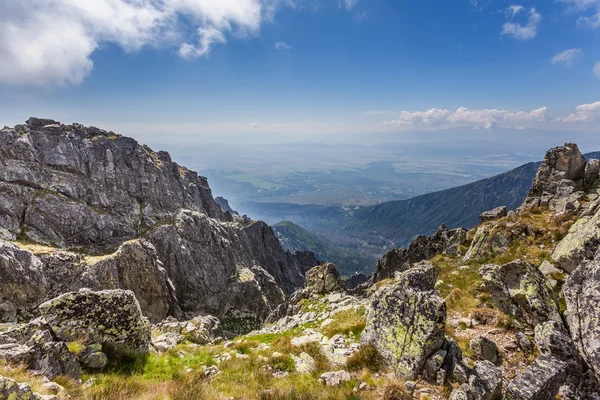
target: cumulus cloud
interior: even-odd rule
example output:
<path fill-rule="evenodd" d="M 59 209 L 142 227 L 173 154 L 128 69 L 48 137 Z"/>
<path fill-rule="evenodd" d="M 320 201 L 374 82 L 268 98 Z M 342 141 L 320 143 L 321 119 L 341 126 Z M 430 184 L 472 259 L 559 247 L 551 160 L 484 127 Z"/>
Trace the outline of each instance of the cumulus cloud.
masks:
<path fill-rule="evenodd" d="M 427 111 L 417 112 L 402 111 L 400 114 L 398 119 L 386 121 L 383 123 L 389 126 L 401 125 L 406 126 L 434 126 L 442 124 L 446 121 L 450 114 L 449 110 L 433 108 Z"/>
<path fill-rule="evenodd" d="M 293 47 L 287 43 L 283 41 L 279 41 L 275 43 L 275 49 L 278 50 L 289 50 Z"/>
<path fill-rule="evenodd" d="M 551 59 L 552 65 L 559 64 L 565 64 L 568 66 L 573 66 L 578 57 L 580 57 L 583 53 L 582 49 L 575 48 L 571 49 L 565 50 L 555 55 Z"/>
<path fill-rule="evenodd" d="M 386 121 L 383 123 L 390 126 L 425 127 L 456 126 L 463 126 L 482 127 L 488 129 L 500 125 L 508 127 L 527 122 L 539 122 L 549 120 L 550 116 L 550 111 L 548 107 L 543 107 L 530 111 L 512 111 L 500 109 L 470 109 L 466 107 L 460 107 L 456 111 L 452 112 L 446 109 L 440 109 L 434 108 L 427 111 L 419 112 L 414 112 L 402 111 L 398 119 Z"/>
<path fill-rule="evenodd" d="M 600 122 L 600 101 L 594 103 L 588 104 L 583 104 L 576 107 L 576 112 L 564 118 L 559 118 L 559 121 L 568 122 L 581 122 L 585 123 L 590 122 Z"/>
<path fill-rule="evenodd" d="M 524 24 L 512 21 L 508 21 L 503 24 L 502 35 L 508 35 L 520 40 L 527 40 L 535 38 L 539 25 L 543 19 L 541 14 L 537 12 L 535 8 L 532 7 L 529 11 L 526 23 Z M 517 16 L 523 10 L 523 6 L 513 5 L 507 9 L 507 18 L 511 19 Z"/>
<path fill-rule="evenodd" d="M 137 51 L 146 46 L 160 47 L 167 46 L 178 49 L 177 54 L 187 59 L 205 56 L 217 45 L 225 43 L 233 38 L 243 38 L 257 35 L 264 23 L 270 22 L 280 7 L 287 6 L 294 7 L 297 1 L 287 0 L 17 0 L 0 0 L 0 84 L 39 86 L 61 86 L 81 83 L 93 68 L 92 54 L 105 43 L 115 44 L 127 52 Z M 351 9 L 357 0 L 343 0 L 344 8 Z"/>

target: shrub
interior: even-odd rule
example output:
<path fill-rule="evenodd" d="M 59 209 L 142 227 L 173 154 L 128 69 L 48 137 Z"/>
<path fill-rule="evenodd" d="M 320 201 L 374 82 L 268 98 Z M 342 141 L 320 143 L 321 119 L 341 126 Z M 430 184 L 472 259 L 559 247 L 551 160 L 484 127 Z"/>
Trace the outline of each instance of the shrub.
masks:
<path fill-rule="evenodd" d="M 348 371 L 358 371 L 364 368 L 368 369 L 372 372 L 377 372 L 383 369 L 384 365 L 384 362 L 376 348 L 370 344 L 360 346 L 360 349 L 349 357 L 346 364 Z"/>
<path fill-rule="evenodd" d="M 382 400 L 412 400 L 412 396 L 402 385 L 398 384 L 390 384 L 385 387 L 383 394 Z"/>

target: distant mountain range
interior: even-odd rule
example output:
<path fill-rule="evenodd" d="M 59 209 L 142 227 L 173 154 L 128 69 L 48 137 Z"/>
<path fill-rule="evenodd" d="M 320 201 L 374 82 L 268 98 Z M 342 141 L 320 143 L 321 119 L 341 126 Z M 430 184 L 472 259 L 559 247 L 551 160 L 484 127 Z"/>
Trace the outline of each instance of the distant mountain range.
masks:
<path fill-rule="evenodd" d="M 350 248 L 338 246 L 334 244 L 326 238 L 313 233 L 290 221 L 284 221 L 271 226 L 284 248 L 291 251 L 303 251 L 308 250 L 313 251 L 318 259 L 336 264 L 339 270 L 342 275 L 349 275 L 356 272 L 362 272 L 369 273 L 375 265 L 377 261 L 377 257 L 373 256 L 362 255 L 356 250 Z"/>
<path fill-rule="evenodd" d="M 371 270 L 374 266 L 372 260 L 379 257 L 392 247 L 404 247 L 418 234 L 431 235 L 442 223 L 452 228 L 476 226 L 480 214 L 484 211 L 504 205 L 511 209 L 517 208 L 525 198 L 541 162 L 532 162 L 495 176 L 458 187 L 419 196 L 406 200 L 392 201 L 372 206 L 349 208 L 303 205 L 284 203 L 247 203 L 243 211 L 269 221 L 287 221 L 274 229 L 285 246 L 292 249 L 313 250 L 325 260 L 340 263 L 339 267 L 346 273 L 357 271 Z M 584 154 L 587 159 L 600 158 L 600 152 Z"/>

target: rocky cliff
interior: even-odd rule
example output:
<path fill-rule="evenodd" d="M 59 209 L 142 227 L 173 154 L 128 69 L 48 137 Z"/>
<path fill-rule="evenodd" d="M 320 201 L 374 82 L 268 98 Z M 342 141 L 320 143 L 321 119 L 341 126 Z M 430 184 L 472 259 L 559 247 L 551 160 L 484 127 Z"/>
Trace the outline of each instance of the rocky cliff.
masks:
<path fill-rule="evenodd" d="M 207 313 L 221 317 L 228 329 L 243 330 L 259 324 L 290 294 L 303 285 L 305 271 L 318 263 L 309 253 L 297 255 L 283 250 L 271 229 L 262 222 L 236 222 L 222 210 L 213 198 L 207 179 L 175 163 L 167 152 L 156 152 L 132 139 L 100 129 L 77 124 L 65 125 L 52 120 L 31 118 L 25 124 L 0 130 L 0 240 L 0 268 L 5 278 L 0 287 L 0 323 L 35 316 L 37 305 L 62 293 L 86 287 L 94 289 L 128 289 L 134 292 L 145 315 L 156 322 L 170 316 L 181 317 Z"/>

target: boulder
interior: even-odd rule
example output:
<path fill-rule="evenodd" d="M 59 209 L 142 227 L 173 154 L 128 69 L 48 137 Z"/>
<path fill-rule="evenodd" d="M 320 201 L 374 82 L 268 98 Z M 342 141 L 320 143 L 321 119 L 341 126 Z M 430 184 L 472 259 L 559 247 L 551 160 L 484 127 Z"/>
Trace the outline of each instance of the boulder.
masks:
<path fill-rule="evenodd" d="M 343 371 L 329 372 L 323 373 L 320 377 L 326 386 L 337 386 L 351 379 L 349 372 Z"/>
<path fill-rule="evenodd" d="M 535 343 L 539 351 L 543 355 L 547 355 L 562 361 L 567 362 L 572 370 L 579 370 L 581 367 L 581 361 L 575 344 L 566 330 L 563 324 L 555 321 L 549 321 L 538 324 L 535 328 Z"/>
<path fill-rule="evenodd" d="M 470 348 L 472 352 L 475 356 L 481 360 L 486 360 L 491 362 L 495 364 L 498 362 L 498 349 L 495 343 L 486 337 L 482 336 L 472 339 L 470 342 Z"/>
<path fill-rule="evenodd" d="M 594 261 L 583 263 L 572 273 L 564 284 L 563 291 L 566 300 L 567 308 L 565 315 L 571 336 L 580 354 L 594 373 L 597 379 L 600 380 L 600 263 L 600 251 Z"/>
<path fill-rule="evenodd" d="M 345 288 L 339 276 L 338 268 L 332 263 L 327 263 L 317 266 L 306 272 L 306 286 L 304 290 L 305 293 L 316 294 L 326 294 L 338 292 L 344 292 Z"/>
<path fill-rule="evenodd" d="M 55 337 L 66 342 L 78 340 L 90 344 L 97 343 L 102 345 L 102 349 L 111 357 L 116 358 L 127 356 L 148 355 L 150 340 L 150 325 L 147 319 L 143 316 L 138 302 L 132 291 L 118 290 L 93 291 L 85 289 L 76 292 L 67 293 L 42 304 L 39 308 L 43 318 L 51 329 Z"/>
<path fill-rule="evenodd" d="M 555 248 L 552 254 L 552 258 L 556 263 L 557 267 L 568 273 L 572 272 L 585 260 L 592 260 L 600 244 L 600 205 L 598 205 L 592 214 L 580 217 L 570 228 L 568 233 L 558 244 Z"/>
<path fill-rule="evenodd" d="M 511 381 L 507 388 L 504 399 L 509 400 L 546 400 L 555 398 L 560 387 L 566 380 L 568 367 L 566 362 L 556 359 L 549 355 L 542 355 L 515 378 Z"/>
<path fill-rule="evenodd" d="M 377 349 L 386 363 L 395 370 L 397 374 L 406 378 L 413 379 L 421 373 L 428 358 L 441 348 L 444 343 L 444 332 L 446 312 L 445 302 L 434 288 L 437 275 L 435 267 L 426 261 L 415 265 L 406 271 L 398 274 L 396 284 L 382 289 L 374 294 L 368 309 L 366 326 L 361 338 L 361 345 L 371 344 Z"/>
<path fill-rule="evenodd" d="M 489 361 L 481 361 L 474 366 L 469 377 L 469 390 L 473 400 L 500 400 L 502 396 L 502 371 L 492 363 Z"/>
<path fill-rule="evenodd" d="M 480 222 L 482 223 L 502 218 L 507 216 L 507 207 L 505 206 L 500 206 L 488 211 L 483 212 L 480 216 Z"/>
<path fill-rule="evenodd" d="M 154 326 L 155 330 L 162 334 L 173 334 L 179 336 L 188 341 L 201 345 L 205 345 L 220 337 L 223 337 L 223 330 L 218 318 L 211 316 L 198 316 L 188 321 L 179 321 L 174 318 L 170 317 L 158 324 Z M 178 343 L 181 341 L 177 337 Z M 158 338 L 154 341 L 159 341 Z"/>
<path fill-rule="evenodd" d="M 499 309 L 505 313 L 516 318 L 520 321 L 533 326 L 549 320 L 562 321 L 552 289 L 548 282 L 534 264 L 521 260 L 516 260 L 501 266 L 492 264 L 482 266 L 479 272 L 483 279 L 486 291 L 491 295 L 492 299 Z"/>
<path fill-rule="evenodd" d="M 457 388 L 453 389 L 449 396 L 448 400 L 470 400 L 471 398 L 470 393 L 470 389 L 468 385 L 469 384 L 464 384 L 459 388 Z"/>
<path fill-rule="evenodd" d="M 394 249 L 387 253 L 378 261 L 372 279 L 374 283 L 386 279 L 393 278 L 395 273 L 404 271 L 409 268 L 413 264 L 427 260 L 438 254 L 458 254 L 458 247 L 466 241 L 467 230 L 463 228 L 455 229 L 448 229 L 445 225 L 441 225 L 435 233 L 429 237 L 420 235 L 415 238 L 407 249 L 400 248 Z"/>
<path fill-rule="evenodd" d="M 19 383 L 12 379 L 0 376 L 0 398 L 10 400 L 58 400 L 58 397 L 54 396 L 43 396 L 37 393 L 34 393 L 29 385 L 25 383 Z"/>

